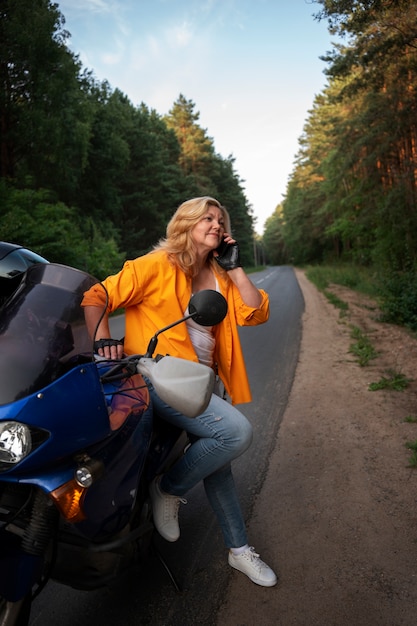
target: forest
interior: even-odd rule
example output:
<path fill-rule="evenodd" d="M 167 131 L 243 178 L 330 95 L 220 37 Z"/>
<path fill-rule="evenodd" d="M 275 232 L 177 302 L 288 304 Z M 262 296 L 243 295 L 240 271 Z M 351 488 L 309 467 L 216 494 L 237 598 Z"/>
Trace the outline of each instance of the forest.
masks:
<path fill-rule="evenodd" d="M 314 99 L 306 120 L 284 198 L 267 221 L 262 238 L 255 234 L 255 218 L 231 154 L 227 159 L 216 152 L 214 141 L 200 125 L 195 103 L 181 93 L 164 117 L 143 102 L 136 106 L 118 89 L 98 80 L 67 46 L 70 35 L 65 29 L 65 17 L 51 0 L 2 0 L 0 7 L 0 216 L 0 238 L 28 246 L 49 259 L 84 269 L 100 278 L 119 269 L 124 260 L 147 252 L 165 233 L 166 223 L 183 199 L 206 194 L 218 198 L 230 210 L 234 235 L 240 242 L 244 266 L 252 266 L 259 258 L 270 264 L 347 264 L 369 270 L 386 302 L 395 303 L 398 321 L 417 327 L 417 185 L 417 3 L 413 0 L 309 0 L 315 20 L 324 20 L 336 43 L 322 56 L 326 85 Z"/>
<path fill-rule="evenodd" d="M 193 102 L 180 93 L 167 116 L 162 116 L 143 103 L 135 107 L 120 90 L 96 79 L 92 70 L 85 69 L 66 44 L 70 35 L 65 29 L 65 19 L 55 3 L 44 0 L 2 0 L 0 7 L 0 78 L 2 86 L 0 94 L 0 239 L 25 245 L 53 262 L 64 263 L 89 272 L 100 279 L 120 269 L 124 260 L 148 252 L 165 234 L 166 224 L 180 203 L 191 197 L 207 195 L 220 199 L 231 215 L 234 236 L 239 240 L 243 264 L 254 264 L 254 217 L 235 167 L 233 157 L 224 158 L 216 152 L 214 142 L 198 124 L 199 115 Z"/>
<path fill-rule="evenodd" d="M 331 52 L 323 56 L 326 66 L 326 87 L 315 99 L 307 118 L 284 199 L 266 223 L 263 239 L 270 263 L 314 264 L 345 263 L 367 268 L 377 283 L 385 303 L 391 303 L 393 321 L 405 323 L 417 330 L 417 206 L 417 3 L 413 0 L 322 0 L 315 19 L 327 19 L 330 33 L 339 40 Z"/>

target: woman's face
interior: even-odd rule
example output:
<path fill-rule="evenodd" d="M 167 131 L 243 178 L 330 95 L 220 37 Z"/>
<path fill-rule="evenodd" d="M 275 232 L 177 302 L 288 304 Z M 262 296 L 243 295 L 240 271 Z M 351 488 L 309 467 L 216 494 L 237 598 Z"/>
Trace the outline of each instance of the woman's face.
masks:
<path fill-rule="evenodd" d="M 193 228 L 191 232 L 191 237 L 199 252 L 206 253 L 216 249 L 220 244 L 223 238 L 225 232 L 224 217 L 223 212 L 217 207 L 213 205 L 210 205 L 206 213 L 198 223 Z"/>

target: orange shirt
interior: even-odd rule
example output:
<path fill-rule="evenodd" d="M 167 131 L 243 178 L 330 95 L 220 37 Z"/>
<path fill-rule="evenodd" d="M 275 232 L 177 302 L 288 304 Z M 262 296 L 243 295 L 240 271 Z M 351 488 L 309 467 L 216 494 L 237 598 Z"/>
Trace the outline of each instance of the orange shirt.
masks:
<path fill-rule="evenodd" d="M 102 281 L 108 292 L 108 313 L 125 308 L 126 333 L 124 346 L 127 354 L 145 354 L 150 339 L 156 331 L 183 317 L 191 296 L 192 283 L 182 270 L 171 264 L 165 251 L 157 250 L 131 261 L 127 261 L 119 273 Z M 255 325 L 267 322 L 269 315 L 269 296 L 261 289 L 262 300 L 260 308 L 249 307 L 243 301 L 237 288 L 228 277 L 216 273 L 220 290 L 228 304 L 228 313 L 223 321 L 214 328 L 216 343 L 214 359 L 218 367 L 218 372 L 234 404 L 251 402 L 251 394 L 237 327 Z M 156 353 L 178 357 L 194 361 L 198 360 L 187 331 L 186 323 L 182 323 L 159 335 Z M 82 305 L 105 306 L 105 295 L 101 286 L 97 284 L 84 294 Z"/>

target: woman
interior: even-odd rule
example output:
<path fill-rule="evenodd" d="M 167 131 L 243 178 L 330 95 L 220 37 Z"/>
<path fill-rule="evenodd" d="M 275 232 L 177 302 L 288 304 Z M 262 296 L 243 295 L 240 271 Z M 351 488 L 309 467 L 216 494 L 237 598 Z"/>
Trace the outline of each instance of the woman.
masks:
<path fill-rule="evenodd" d="M 265 292 L 256 288 L 246 275 L 240 263 L 238 245 L 231 235 L 229 214 L 215 198 L 202 197 L 189 200 L 181 204 L 168 224 L 166 236 L 150 253 L 126 263 L 117 275 L 108 277 L 104 282 L 108 295 L 107 313 L 99 324 L 105 301 L 103 289 L 94 285 L 84 296 L 83 304 L 89 330 L 92 335 L 99 323 L 96 336 L 99 355 L 114 359 L 121 358 L 124 351 L 128 354 L 145 354 L 150 339 L 157 330 L 184 316 L 191 294 L 204 289 L 219 290 L 227 300 L 228 312 L 224 321 L 212 328 L 203 327 L 189 321 L 158 335 L 158 352 L 196 361 L 215 367 L 233 404 L 251 401 L 251 397 L 237 325 L 256 325 L 267 321 L 269 314 L 269 299 Z M 157 530 L 168 542 L 179 539 L 178 509 L 185 493 L 202 480 L 209 501 L 218 519 L 226 545 L 229 549 L 228 560 L 231 566 L 244 573 L 257 585 L 272 586 L 278 581 L 275 573 L 248 544 L 246 530 L 231 471 L 231 462 L 248 448 L 252 439 L 252 428 L 247 419 L 233 406 L 214 394 L 205 413 L 191 420 L 163 403 L 150 384 L 151 396 L 155 411 L 167 421 L 189 432 L 193 442 L 184 455 L 166 474 L 157 478 L 150 486 L 154 521 Z M 125 308 L 126 331 L 124 343 L 110 338 L 108 314 L 120 308 Z"/>

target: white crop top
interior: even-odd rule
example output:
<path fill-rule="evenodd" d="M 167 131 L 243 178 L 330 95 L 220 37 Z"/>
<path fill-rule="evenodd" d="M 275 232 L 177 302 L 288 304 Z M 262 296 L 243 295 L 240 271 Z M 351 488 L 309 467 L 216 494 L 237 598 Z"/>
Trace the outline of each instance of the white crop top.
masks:
<path fill-rule="evenodd" d="M 198 357 L 199 362 L 210 367 L 213 365 L 213 356 L 215 345 L 215 341 L 213 333 L 213 326 L 203 326 L 197 323 L 190 317 L 186 322 L 189 335 L 195 351 Z M 216 291 L 219 292 L 219 288 L 217 278 L 216 279 Z M 189 315 L 188 306 L 185 315 Z"/>

